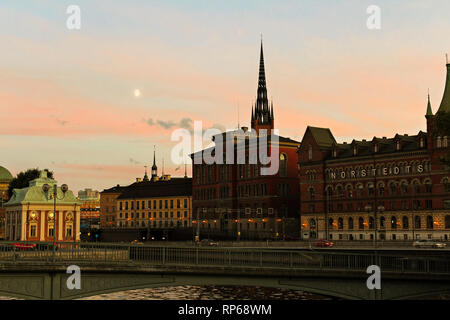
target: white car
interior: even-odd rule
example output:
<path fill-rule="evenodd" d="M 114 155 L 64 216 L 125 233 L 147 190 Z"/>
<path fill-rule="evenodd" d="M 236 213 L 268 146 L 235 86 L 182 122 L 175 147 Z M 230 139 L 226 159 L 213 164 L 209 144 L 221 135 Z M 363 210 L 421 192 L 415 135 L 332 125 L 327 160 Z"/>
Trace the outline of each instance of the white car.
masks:
<path fill-rule="evenodd" d="M 413 243 L 413 246 L 417 248 L 444 248 L 446 247 L 446 243 L 439 242 L 434 240 L 422 239 L 424 240 L 418 240 Z"/>

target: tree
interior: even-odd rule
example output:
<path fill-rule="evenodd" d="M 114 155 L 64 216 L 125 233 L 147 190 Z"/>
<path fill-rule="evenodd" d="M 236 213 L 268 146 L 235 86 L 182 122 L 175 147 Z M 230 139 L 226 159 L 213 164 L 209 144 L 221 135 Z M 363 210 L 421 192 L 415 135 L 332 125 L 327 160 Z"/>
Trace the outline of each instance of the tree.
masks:
<path fill-rule="evenodd" d="M 434 135 L 437 136 L 445 136 L 450 137 L 450 112 L 447 112 L 441 111 L 437 113 L 436 114 L 434 120 Z M 450 166 L 450 153 L 448 153 L 442 160 L 444 163 Z"/>
<path fill-rule="evenodd" d="M 25 171 L 18 173 L 16 177 L 10 182 L 8 190 L 9 198 L 11 198 L 14 189 L 19 189 L 24 188 L 29 186 L 29 182 L 39 177 L 41 172 L 42 171 L 37 168 L 33 168 L 35 169 L 29 169 Z M 47 171 L 47 176 L 52 179 L 53 179 L 53 172 L 48 170 L 49 169 L 45 169 L 43 170 Z"/>

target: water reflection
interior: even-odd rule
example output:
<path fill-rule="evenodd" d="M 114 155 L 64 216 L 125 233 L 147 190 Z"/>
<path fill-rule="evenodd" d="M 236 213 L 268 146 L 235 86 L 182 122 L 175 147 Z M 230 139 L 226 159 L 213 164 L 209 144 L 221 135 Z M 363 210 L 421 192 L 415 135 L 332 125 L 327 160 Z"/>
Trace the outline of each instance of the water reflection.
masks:
<path fill-rule="evenodd" d="M 298 290 L 283 289 L 260 287 L 245 287 L 223 286 L 178 286 L 176 287 L 166 287 L 142 289 L 123 291 L 114 293 L 102 294 L 90 297 L 79 299 L 82 300 L 330 300 L 333 298 L 313 294 Z"/>

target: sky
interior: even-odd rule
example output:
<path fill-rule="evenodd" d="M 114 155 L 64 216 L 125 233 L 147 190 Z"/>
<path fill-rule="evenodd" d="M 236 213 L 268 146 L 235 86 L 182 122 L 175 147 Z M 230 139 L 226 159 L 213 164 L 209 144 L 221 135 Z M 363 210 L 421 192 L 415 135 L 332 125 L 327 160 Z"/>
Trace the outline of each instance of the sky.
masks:
<path fill-rule="evenodd" d="M 234 129 L 238 126 L 250 126 L 251 106 L 256 96 L 261 33 L 263 38 L 268 95 L 274 104 L 275 125 L 281 135 L 300 141 L 308 125 L 330 128 L 338 142 L 401 134 L 415 134 L 426 129 L 425 115 L 428 89 L 434 113 L 438 108 L 445 85 L 445 53 L 450 52 L 449 0 L 419 1 L 415 0 L 379 1 L 351 0 L 343 1 L 321 0 L 288 1 L 238 0 L 157 1 L 143 0 L 1 0 L 0 8 L 0 165 L 9 169 L 14 175 L 29 168 L 50 168 L 59 184 L 66 183 L 74 192 L 87 188 L 102 190 L 119 184 L 125 185 L 144 175 L 144 165 L 152 166 L 154 145 L 160 175 L 163 158 L 165 172 L 174 176 L 184 176 L 184 166 L 171 162 L 171 152 L 178 142 L 171 139 L 172 132 L 179 128 L 191 129 L 194 121 L 202 121 L 202 128 Z M 69 30 L 66 23 L 71 14 L 66 12 L 70 4 L 80 7 L 80 29 Z M 366 9 L 372 4 L 380 8 L 380 29 L 368 29 L 367 21 L 371 15 Z"/>

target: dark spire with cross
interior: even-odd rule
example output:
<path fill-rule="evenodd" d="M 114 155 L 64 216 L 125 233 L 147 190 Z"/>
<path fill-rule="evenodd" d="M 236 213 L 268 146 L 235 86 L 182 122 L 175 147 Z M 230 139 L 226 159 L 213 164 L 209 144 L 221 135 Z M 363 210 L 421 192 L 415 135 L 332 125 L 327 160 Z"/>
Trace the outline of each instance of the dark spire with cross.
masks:
<path fill-rule="evenodd" d="M 257 93 L 256 101 L 254 107 L 252 107 L 252 120 L 251 118 L 252 128 L 258 130 L 259 128 L 264 129 L 273 129 L 273 105 L 269 109 L 269 104 L 267 96 L 267 89 L 265 71 L 264 58 L 262 36 L 261 34 L 260 62 L 259 65 L 259 73 Z"/>
<path fill-rule="evenodd" d="M 152 168 L 152 180 L 155 177 L 157 177 L 157 172 L 156 159 L 155 155 L 156 151 L 155 150 L 155 145 L 154 147 L 154 156 Z"/>

